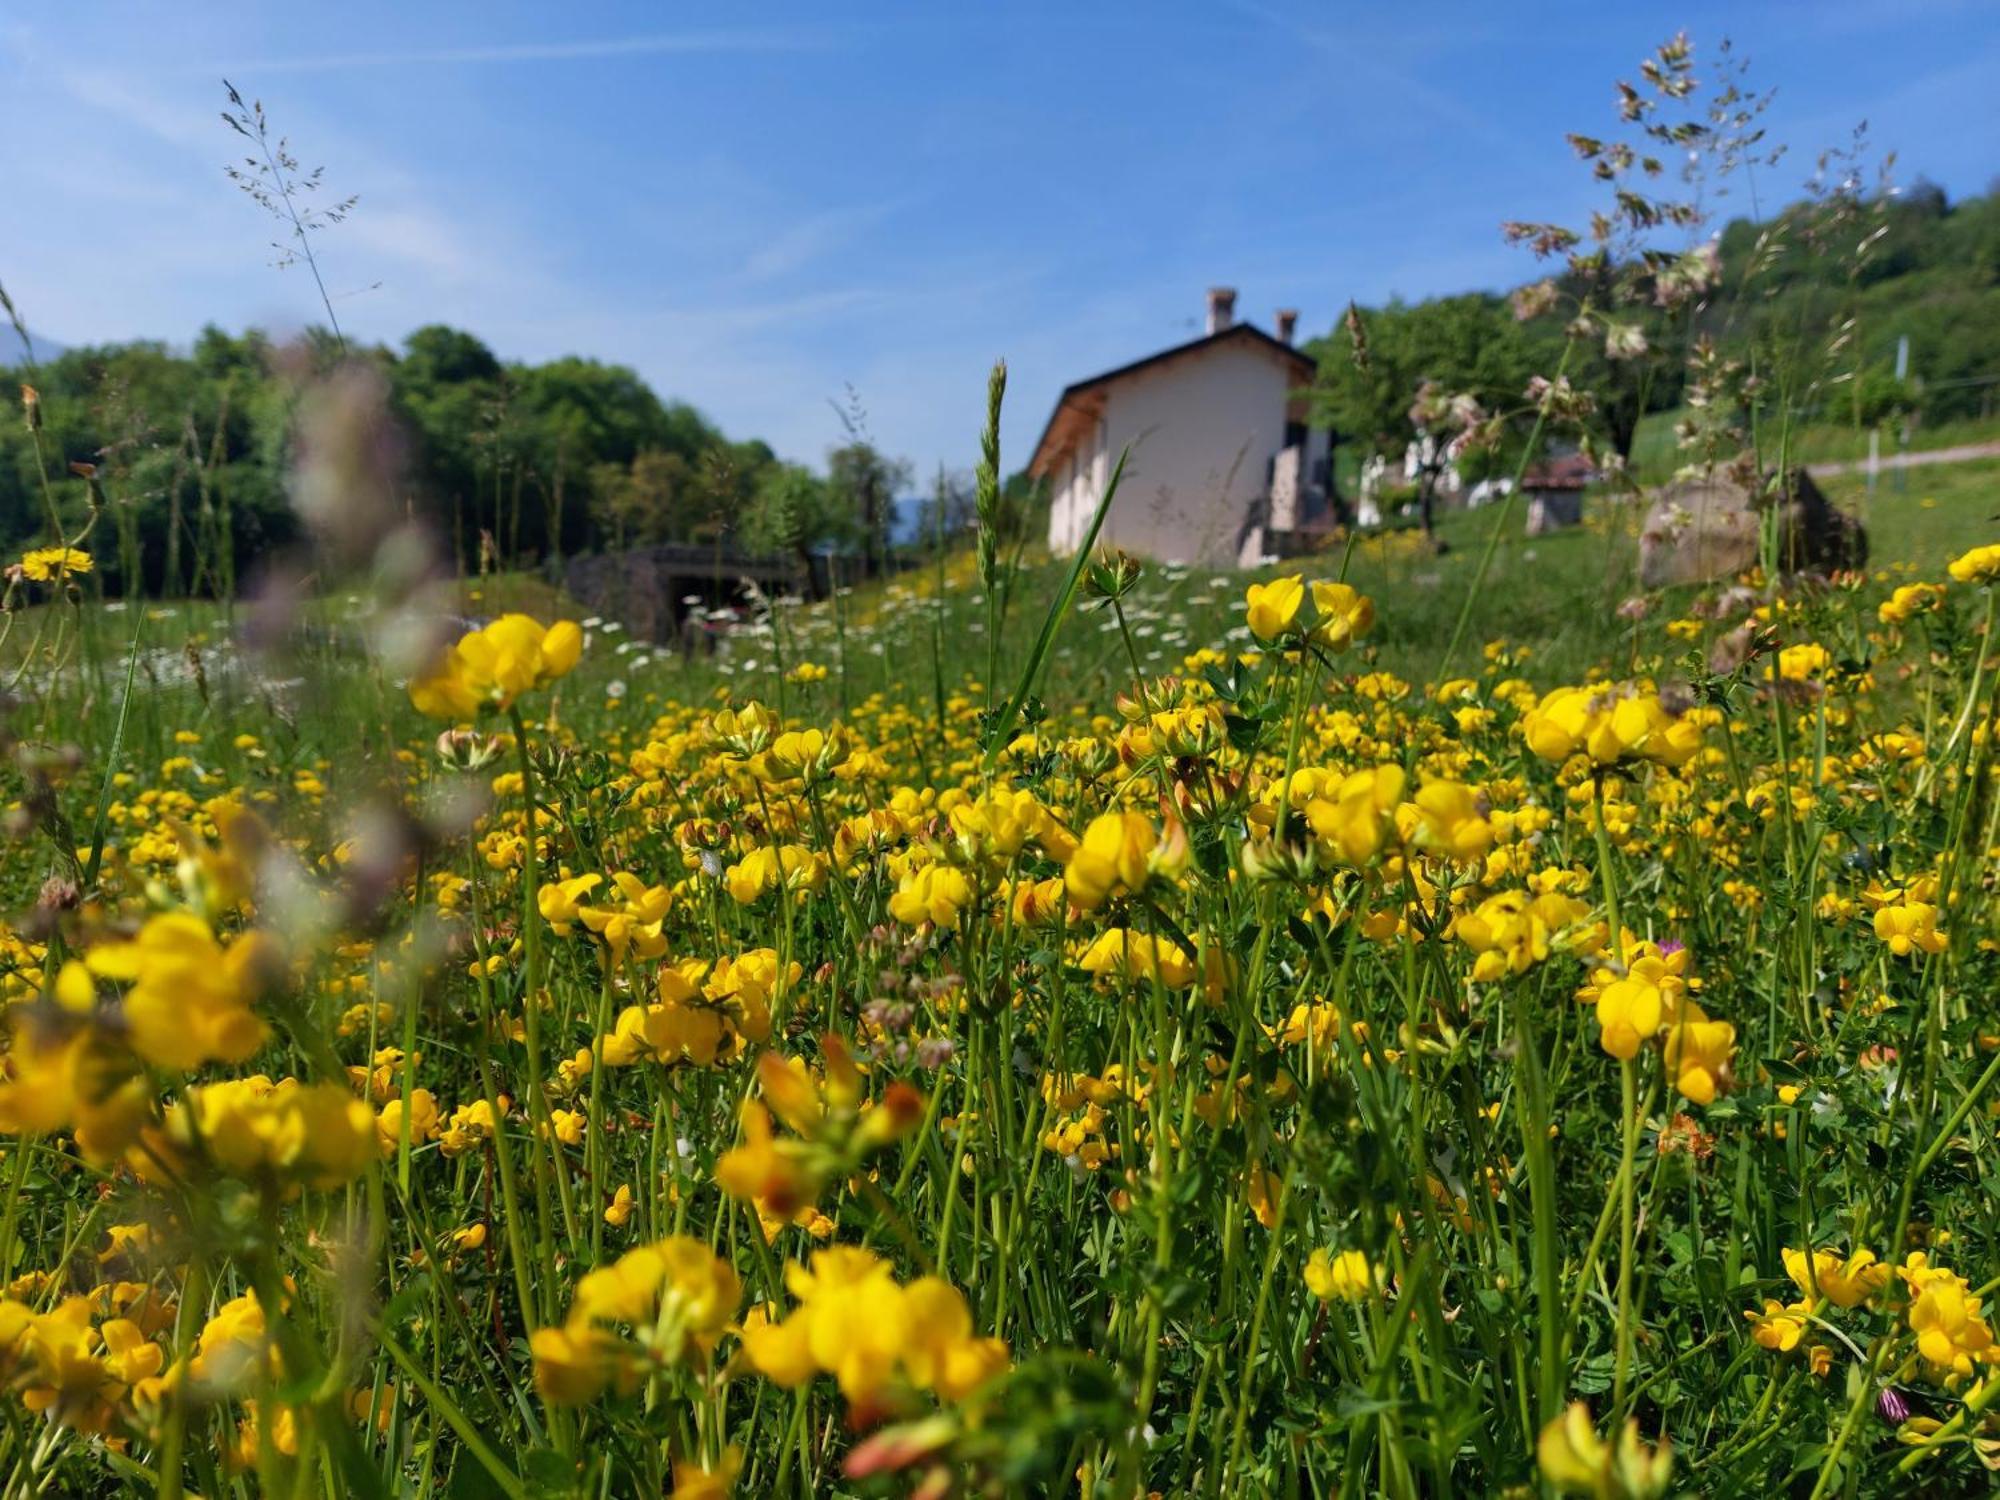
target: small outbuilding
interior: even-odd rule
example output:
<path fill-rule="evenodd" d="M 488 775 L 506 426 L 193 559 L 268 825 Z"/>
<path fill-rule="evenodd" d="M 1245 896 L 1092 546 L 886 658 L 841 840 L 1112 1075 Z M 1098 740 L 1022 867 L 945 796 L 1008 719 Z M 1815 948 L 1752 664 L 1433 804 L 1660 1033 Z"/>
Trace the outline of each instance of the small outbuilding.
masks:
<path fill-rule="evenodd" d="M 1528 499 L 1526 530 L 1528 535 L 1536 536 L 1578 525 L 1581 521 L 1584 492 L 1599 476 L 1595 466 L 1580 452 L 1553 457 L 1530 469 L 1523 476 L 1521 489 Z"/>

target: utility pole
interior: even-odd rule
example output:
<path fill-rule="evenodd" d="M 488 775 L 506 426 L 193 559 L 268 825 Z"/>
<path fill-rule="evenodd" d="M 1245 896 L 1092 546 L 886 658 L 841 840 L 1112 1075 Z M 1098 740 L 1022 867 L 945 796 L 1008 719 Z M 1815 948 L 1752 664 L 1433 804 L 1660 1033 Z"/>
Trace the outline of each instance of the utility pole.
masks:
<path fill-rule="evenodd" d="M 1895 367 L 1895 377 L 1900 399 L 1908 376 L 1909 356 L 1909 337 L 1906 333 L 1899 336 Z M 1898 440 L 1900 454 L 1907 454 L 1911 439 L 1911 418 L 1908 406 L 1904 405 L 1901 412 Z M 1896 486 L 1899 495 L 1906 494 L 1908 466 L 1906 462 L 1897 467 Z"/>

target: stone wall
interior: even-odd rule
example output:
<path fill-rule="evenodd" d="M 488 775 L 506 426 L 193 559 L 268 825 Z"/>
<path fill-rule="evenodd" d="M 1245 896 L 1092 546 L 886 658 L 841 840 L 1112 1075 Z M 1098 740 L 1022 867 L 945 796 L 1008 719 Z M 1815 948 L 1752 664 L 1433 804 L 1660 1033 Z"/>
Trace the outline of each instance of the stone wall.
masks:
<path fill-rule="evenodd" d="M 785 560 L 688 546 L 663 545 L 575 557 L 566 563 L 562 582 L 567 591 L 597 614 L 620 621 L 635 637 L 665 644 L 679 639 L 679 624 L 688 611 L 687 598 L 692 595 L 713 606 L 741 597 L 746 579 L 767 592 L 797 588 L 796 570 Z"/>

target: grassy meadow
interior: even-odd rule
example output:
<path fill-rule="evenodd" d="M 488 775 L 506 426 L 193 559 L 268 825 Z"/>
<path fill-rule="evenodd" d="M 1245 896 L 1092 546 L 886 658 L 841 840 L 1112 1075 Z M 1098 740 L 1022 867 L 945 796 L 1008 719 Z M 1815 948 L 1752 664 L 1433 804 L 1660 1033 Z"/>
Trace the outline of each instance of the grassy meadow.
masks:
<path fill-rule="evenodd" d="M 714 170 L 795 143 L 814 91 L 791 88 L 747 140 L 624 128 L 616 66 L 794 51 L 773 35 L 522 46 L 280 46 L 258 72 L 381 80 L 353 103 L 386 126 L 401 67 L 460 124 L 493 120 L 457 69 L 566 60 L 589 85 L 587 133 L 565 137 L 557 89 L 539 90 L 530 153 L 478 149 L 457 182 L 445 128 L 399 129 L 376 171 L 416 146 L 450 191 L 319 262 L 361 197 L 327 189 L 259 99 L 225 83 L 228 168 L 325 321 L 288 345 L 256 329 L 36 353 L 25 311 L 0 290 L 14 360 L 0 444 L 0 1438 L 0 1499 L 599 1500 L 837 1497 L 1293 1500 L 1961 1496 L 2000 1484 L 2000 458 L 1822 479 L 1871 535 L 1866 569 L 1784 575 L 1775 516 L 1742 574 L 1649 593 L 1637 581 L 1644 499 L 1592 493 L 1579 527 L 1531 539 L 1514 504 L 1366 532 L 1255 572 L 1039 548 L 1038 482 L 1001 468 L 1006 364 L 989 375 L 976 469 L 936 471 L 933 554 L 890 545 L 910 477 L 850 384 L 823 465 L 806 464 L 583 352 L 525 363 L 445 323 L 367 344 L 387 305 L 439 316 L 522 287 L 494 333 L 590 336 L 562 277 L 601 277 L 624 345 L 751 411 L 821 358 L 918 382 L 981 327 L 1053 357 L 1015 307 L 1063 284 L 994 235 L 1005 179 L 969 169 L 947 130 L 982 80 L 950 56 L 931 128 L 827 136 L 900 200 L 866 212 L 810 213 L 840 174 Z M 1674 35 L 1564 145 L 1599 205 L 1574 225 L 1504 220 L 1529 282 L 1282 323 L 1315 370 L 1284 402 L 1284 441 L 1330 432 L 1340 488 L 1411 451 L 1518 482 L 1552 453 L 1618 454 L 1645 496 L 1684 469 L 1771 481 L 1788 464 L 1849 464 L 1917 413 L 1916 449 L 1990 442 L 2000 197 L 1897 190 L 1862 130 L 1794 174 L 1745 56 Z M 834 557 L 854 576 L 819 600 L 754 594 L 691 656 L 563 592 L 561 558 L 656 544 L 762 558 Z M 696 186 L 699 224 L 637 193 L 637 212 L 727 264 L 720 296 L 616 212 L 522 209 L 589 250 L 513 262 L 490 189 L 522 168 L 618 170 L 633 142 Z M 164 52 L 128 92 L 113 55 L 63 79 L 62 131 L 98 112 L 186 153 Z M 1480 261 L 1402 213 L 1380 259 L 1416 283 Z M 364 258 L 407 243 L 452 261 L 450 297 L 407 295 Z M 1007 79 L 978 134 L 1030 166 L 1036 97 Z M 1248 261 L 1324 287 L 1324 237 L 1297 251 L 1262 207 Z M 743 175 L 790 227 L 744 245 L 706 180 Z M 902 247 L 864 278 L 907 295 L 793 295 L 862 255 L 868 226 Z M 1045 310 L 1090 343 L 1150 284 L 1134 257 L 1115 296 Z M 910 69 L 878 88 L 869 45 L 818 71 L 910 113 Z M 1423 196 L 1463 219 L 1465 179 L 1506 165 L 1477 140 Z M 1101 220 L 1144 235 L 1115 169 L 1076 179 Z M 907 135 L 972 198 L 935 198 L 882 146 Z M 1261 421 L 1218 399 L 1185 449 L 1233 447 Z M 903 435 L 941 415 L 893 385 L 866 393 Z M 1095 88 L 1133 142 L 1183 140 Z M 1221 111 L 1196 133 L 1290 129 Z"/>
<path fill-rule="evenodd" d="M 1530 540 L 1495 509 L 1443 518 L 1443 554 L 1395 532 L 1264 573 L 988 560 L 972 548 L 813 605 L 784 599 L 715 655 L 682 659 L 519 573 L 400 593 L 381 569 L 289 601 L 104 603 L 85 574 L 21 580 L 0 651 L 11 689 L 0 1234 L 0 1468 L 9 1494 L 607 1495 L 1968 1493 L 1989 1472 L 2000 1227 L 1986 1184 L 1996 1150 L 1994 685 L 1994 463 L 1917 471 L 1868 506 L 1875 566 L 1836 587 L 1711 587 L 1619 607 L 1634 594 L 1636 509 L 1598 500 L 1580 529 Z"/>

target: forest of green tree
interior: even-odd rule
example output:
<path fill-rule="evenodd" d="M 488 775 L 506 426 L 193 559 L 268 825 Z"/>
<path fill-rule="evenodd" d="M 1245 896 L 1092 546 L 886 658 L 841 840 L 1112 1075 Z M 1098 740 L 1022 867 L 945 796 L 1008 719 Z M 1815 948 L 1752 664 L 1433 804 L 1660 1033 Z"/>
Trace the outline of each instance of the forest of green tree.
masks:
<path fill-rule="evenodd" d="M 379 369 L 397 426 L 409 506 L 431 519 L 464 572 L 644 542 L 677 541 L 799 554 L 839 546 L 874 572 L 888 548 L 895 502 L 911 475 L 853 429 L 820 471 L 780 460 L 763 441 L 729 439 L 689 403 L 661 398 L 631 369 L 574 356 L 534 365 L 504 362 L 472 333 L 435 325 L 355 356 Z M 1597 436 L 1627 454 L 1642 415 L 1679 406 L 1688 350 L 1704 334 L 1731 355 L 1793 374 L 1769 383 L 1767 397 L 1814 421 L 1866 425 L 1900 414 L 1935 423 L 1993 414 L 2000 374 L 2000 191 L 1951 203 L 1938 188 L 1876 200 L 1838 255 L 1814 229 L 1825 208 L 1803 203 L 1764 223 L 1731 222 L 1719 236 L 1715 286 L 1690 312 L 1630 311 L 1647 337 L 1644 356 L 1613 360 L 1589 343 L 1571 350 L 1570 379 L 1596 396 Z M 42 431 L 31 434 L 19 411 L 0 430 L 0 545 L 17 548 L 46 533 L 45 481 L 64 515 L 81 518 L 93 485 L 105 512 L 91 543 L 106 590 L 125 593 L 136 576 L 150 593 L 211 592 L 294 535 L 285 488 L 299 391 L 338 356 L 324 334 L 282 350 L 255 331 L 237 336 L 209 327 L 182 353 L 156 341 L 74 349 L 11 376 L 39 389 Z M 1566 337 L 1563 314 L 1519 320 L 1507 296 L 1476 292 L 1360 311 L 1368 357 L 1357 362 L 1345 322 L 1308 346 L 1321 362 L 1318 408 L 1350 451 L 1397 453 L 1412 433 L 1411 398 L 1426 379 L 1499 413 L 1518 407 L 1529 378 L 1555 369 Z M 967 497 L 941 479 L 935 526 L 963 523 Z M 1897 342 L 1909 339 L 1910 379 L 1893 379 Z"/>
<path fill-rule="evenodd" d="M 517 565 L 593 549 L 669 540 L 795 554 L 833 545 L 877 565 L 887 542 L 894 499 L 908 483 L 908 469 L 856 434 L 829 451 L 824 473 L 781 460 L 762 440 L 731 440 L 689 403 L 661 398 L 631 369 L 574 356 L 534 365 L 503 362 L 473 333 L 429 325 L 411 334 L 401 347 L 347 351 L 381 374 L 409 506 L 429 518 L 464 572 Z M 103 512 L 90 543 L 106 590 L 123 594 L 138 576 L 149 594 L 209 593 L 292 539 L 297 525 L 285 491 L 300 391 L 344 357 L 329 337 L 318 333 L 282 349 L 255 330 L 239 336 L 210 326 L 184 354 L 155 341 L 69 349 L 43 363 L 12 369 L 8 387 L 34 385 L 41 432 L 15 417 L 0 433 L 0 544 L 15 548 L 47 536 L 45 478 L 70 529 L 84 516 L 94 486 Z"/>
<path fill-rule="evenodd" d="M 1726 355 L 1765 370 L 1766 414 L 1782 405 L 1796 421 L 1864 427 L 1905 415 L 1932 425 L 1994 415 L 2000 402 L 2000 188 L 1952 204 L 1941 189 L 1922 182 L 1907 192 L 1834 208 L 1807 200 L 1764 222 L 1728 222 L 1715 243 L 1718 265 L 1712 290 L 1689 310 L 1622 309 L 1645 334 L 1645 353 L 1615 360 L 1586 341 L 1571 351 L 1570 381 L 1596 397 L 1595 435 L 1607 448 L 1629 457 L 1641 417 L 1681 406 L 1689 352 L 1704 334 Z M 1521 320 L 1507 295 L 1471 293 L 1359 310 L 1367 355 L 1356 361 L 1351 328 L 1343 324 L 1307 347 L 1320 360 L 1318 411 L 1350 448 L 1398 456 L 1413 435 L 1412 398 L 1423 381 L 1473 396 L 1490 413 L 1519 408 L 1529 379 L 1555 371 L 1567 336 L 1562 313 Z M 1555 278 L 1570 308 L 1593 291 L 1565 272 Z M 1909 377 L 1895 380 L 1897 347 L 1909 339 Z M 1513 467 L 1505 448 L 1481 456 L 1497 472 Z"/>

